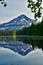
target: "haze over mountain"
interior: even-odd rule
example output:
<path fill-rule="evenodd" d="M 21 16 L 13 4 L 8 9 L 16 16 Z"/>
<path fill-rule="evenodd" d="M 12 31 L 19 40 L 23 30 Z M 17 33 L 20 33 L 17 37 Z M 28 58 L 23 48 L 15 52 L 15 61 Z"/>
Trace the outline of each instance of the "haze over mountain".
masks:
<path fill-rule="evenodd" d="M 24 27 L 30 26 L 33 21 L 34 23 L 34 21 L 23 14 L 24 15 L 21 15 L 16 18 L 15 18 L 12 20 L 6 23 L 0 25 L 0 30 L 15 30 L 22 29 Z"/>

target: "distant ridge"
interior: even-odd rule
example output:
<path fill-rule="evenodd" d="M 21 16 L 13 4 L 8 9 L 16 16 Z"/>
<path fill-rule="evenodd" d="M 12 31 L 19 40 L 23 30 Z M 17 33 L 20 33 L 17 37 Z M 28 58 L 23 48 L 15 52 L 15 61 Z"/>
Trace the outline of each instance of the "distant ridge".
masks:
<path fill-rule="evenodd" d="M 22 28 L 25 27 L 29 26 L 33 21 L 33 20 L 29 18 L 25 15 L 24 14 L 19 16 L 18 17 L 13 19 L 6 23 L 0 25 L 0 30 L 17 30 Z"/>

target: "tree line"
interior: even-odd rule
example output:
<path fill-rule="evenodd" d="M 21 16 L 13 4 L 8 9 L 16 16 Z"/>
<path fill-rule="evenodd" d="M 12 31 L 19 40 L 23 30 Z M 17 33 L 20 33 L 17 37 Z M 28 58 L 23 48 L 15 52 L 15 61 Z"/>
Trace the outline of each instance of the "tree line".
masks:
<path fill-rule="evenodd" d="M 19 35 L 26 35 L 31 36 L 29 35 L 39 36 L 43 36 L 43 19 L 42 22 L 38 23 L 37 25 L 32 23 L 32 25 L 28 27 L 24 27 L 23 29 L 19 30 L 16 31 L 16 34 Z"/>

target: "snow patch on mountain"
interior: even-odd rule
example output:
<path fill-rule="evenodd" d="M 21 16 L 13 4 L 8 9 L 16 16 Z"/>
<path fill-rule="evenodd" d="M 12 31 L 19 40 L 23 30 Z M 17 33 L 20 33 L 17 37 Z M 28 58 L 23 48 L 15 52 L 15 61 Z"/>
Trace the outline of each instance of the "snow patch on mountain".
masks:
<path fill-rule="evenodd" d="M 33 20 L 29 18 L 23 14 L 24 15 L 21 15 L 16 18 L 15 18 L 12 20 L 8 22 L 1 25 L 0 28 L 0 29 L 7 30 L 17 30 L 21 28 L 30 26 L 33 21 Z"/>

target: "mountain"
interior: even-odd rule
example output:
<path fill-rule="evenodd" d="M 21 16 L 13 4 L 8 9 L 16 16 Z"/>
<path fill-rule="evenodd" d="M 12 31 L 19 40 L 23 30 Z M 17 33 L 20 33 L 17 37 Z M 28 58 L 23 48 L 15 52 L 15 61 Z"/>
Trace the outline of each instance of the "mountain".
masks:
<path fill-rule="evenodd" d="M 32 45 L 26 44 L 22 42 L 14 41 L 13 42 L 11 41 L 7 42 L 2 42 L 0 43 L 0 47 L 8 48 L 9 49 L 15 52 L 20 54 L 20 55 L 24 56 L 31 52 L 33 49 Z"/>
<path fill-rule="evenodd" d="M 33 21 L 33 20 L 29 18 L 23 14 L 24 15 L 21 15 L 16 18 L 15 18 L 12 20 L 6 23 L 0 25 L 0 30 L 17 30 L 22 28 L 25 27 L 29 26 Z"/>

